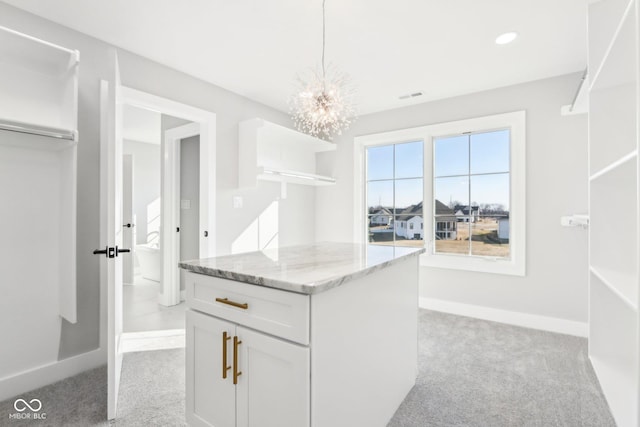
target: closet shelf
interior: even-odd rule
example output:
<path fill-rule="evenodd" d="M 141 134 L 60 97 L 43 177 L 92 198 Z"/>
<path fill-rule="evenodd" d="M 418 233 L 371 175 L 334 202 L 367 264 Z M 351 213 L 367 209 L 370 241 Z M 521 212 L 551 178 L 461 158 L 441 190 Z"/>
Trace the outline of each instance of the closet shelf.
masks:
<path fill-rule="evenodd" d="M 597 66 L 592 68 L 594 71 L 590 78 L 589 87 L 590 91 L 635 80 L 635 67 L 630 66 L 627 52 L 632 51 L 635 40 L 635 18 L 633 2 L 629 2 L 624 12 L 624 14 L 603 56 Z"/>
<path fill-rule="evenodd" d="M 638 311 L 637 303 L 621 292 L 613 283 L 621 283 L 633 281 L 634 277 L 632 275 L 613 271 L 598 267 L 590 266 L 591 273 L 598 278 L 607 289 L 629 308 L 636 312 Z"/>
<path fill-rule="evenodd" d="M 280 170 L 262 167 L 258 167 L 258 179 L 273 181 L 294 183 L 307 185 L 320 186 L 332 185 L 336 183 L 336 180 L 332 177 L 289 170 Z"/>
<path fill-rule="evenodd" d="M 634 383 L 633 376 L 618 367 L 605 357 L 599 357 L 593 354 L 590 358 L 591 363 L 597 375 L 598 381 L 606 396 L 611 395 L 619 396 L 619 399 L 612 399 L 607 401 L 616 415 L 616 421 L 620 420 L 620 414 L 624 414 L 625 419 L 632 419 L 633 415 L 626 415 L 635 412 L 635 405 L 633 401 L 633 397 L 636 393 L 636 386 Z"/>
<path fill-rule="evenodd" d="M 589 234 L 589 355 L 616 425 L 621 426 L 638 426 L 640 394 L 638 341 L 640 328 L 639 246 L 638 233 L 640 226 L 638 219 L 638 159 L 639 86 L 638 57 L 640 43 L 637 16 L 640 0 L 610 0 L 588 3 L 589 68 L 590 72 L 589 93 L 589 182 L 589 214 L 591 219 Z"/>
<path fill-rule="evenodd" d="M 33 228 L 33 224 L 42 222 L 44 230 L 56 230 L 56 233 L 38 233 L 39 245 L 50 250 L 42 264 L 53 267 L 52 257 L 58 257 L 57 263 L 41 284 L 49 289 L 57 288 L 58 302 L 48 301 L 49 306 L 56 308 L 57 314 L 73 324 L 77 321 L 76 244 L 77 181 L 78 97 L 79 52 L 0 26 L 0 146 L 4 160 L 13 159 L 11 166 L 28 176 L 29 180 L 23 183 L 4 180 L 5 186 L 13 188 L 17 186 L 33 200 L 27 206 L 16 201 L 18 207 L 14 216 L 9 211 L 0 217 L 6 224 L 18 224 L 18 228 L 28 230 Z M 32 250 L 23 253 L 12 249 L 17 260 L 31 255 Z M 13 274 L 22 277 L 22 271 L 9 269 L 9 282 Z M 47 159 L 46 167 L 33 159 Z M 44 209 L 38 203 L 48 200 Z M 34 260 L 38 261 L 39 252 L 35 251 Z M 48 199 L 52 194 L 56 195 L 55 201 Z M 40 180 L 43 185 L 32 185 Z M 28 209 L 32 205 L 40 208 Z"/>
<path fill-rule="evenodd" d="M 0 26 L 0 96 L 3 101 L 0 107 L 0 117 L 4 125 L 1 129 L 76 141 L 77 137 L 78 91 L 79 52 Z"/>
<path fill-rule="evenodd" d="M 70 49 L 15 31 L 0 25 L 0 46 L 2 46 L 2 61 L 8 64 L 14 64 L 26 69 L 55 78 L 62 77 L 79 62 L 79 51 Z"/>
<path fill-rule="evenodd" d="M 336 180 L 331 177 L 317 174 L 316 167 L 316 153 L 336 150 L 336 145 L 260 118 L 255 118 L 239 123 L 239 158 L 238 179 L 240 187 L 255 187 L 258 180 L 273 181 L 313 186 L 322 186 L 335 184 Z"/>
<path fill-rule="evenodd" d="M 590 176 L 589 180 L 592 181 L 596 180 L 616 170 L 621 166 L 625 165 L 627 162 L 632 161 L 636 159 L 638 155 L 638 150 L 636 149 L 629 153 L 616 160 L 603 168 L 594 173 Z"/>

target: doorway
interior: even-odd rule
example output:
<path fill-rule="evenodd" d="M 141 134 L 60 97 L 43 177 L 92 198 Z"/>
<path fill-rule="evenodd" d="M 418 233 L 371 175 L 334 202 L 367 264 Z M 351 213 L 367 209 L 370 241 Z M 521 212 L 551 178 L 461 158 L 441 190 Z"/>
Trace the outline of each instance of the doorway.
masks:
<path fill-rule="evenodd" d="M 184 347 L 185 302 L 183 274 L 178 267 L 179 260 L 215 256 L 214 224 L 215 210 L 212 205 L 215 195 L 215 172 L 213 168 L 215 156 L 215 137 L 211 132 L 215 123 L 215 115 L 128 88 L 123 88 L 121 132 L 122 140 L 122 205 L 123 243 L 132 250 L 131 257 L 123 259 L 122 286 L 122 321 L 121 353 Z"/>
<path fill-rule="evenodd" d="M 159 112 L 124 104 L 123 109 L 123 243 L 132 250 L 131 256 L 123 259 L 123 333 L 136 333 L 137 340 L 143 337 L 148 348 L 150 336 L 161 336 L 164 342 L 168 336 L 183 336 L 185 307 L 183 291 L 184 284 L 177 265 L 179 260 L 197 258 L 199 254 L 198 234 L 199 220 L 199 126 L 195 123 Z M 162 232 L 163 227 L 175 227 L 176 233 L 167 238 Z"/>

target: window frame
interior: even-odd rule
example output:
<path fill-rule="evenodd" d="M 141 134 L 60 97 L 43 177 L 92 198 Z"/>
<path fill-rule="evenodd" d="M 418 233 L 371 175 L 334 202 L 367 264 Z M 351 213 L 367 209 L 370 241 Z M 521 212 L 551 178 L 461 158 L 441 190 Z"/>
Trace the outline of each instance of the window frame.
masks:
<path fill-rule="evenodd" d="M 367 197 L 368 185 L 373 182 L 377 182 L 388 181 L 392 182 L 393 194 L 392 210 L 390 219 L 393 224 L 393 246 L 404 246 L 398 243 L 396 230 L 409 230 L 408 225 L 405 225 L 406 220 L 399 222 L 399 228 L 397 219 L 401 216 L 396 213 L 396 183 L 399 181 L 422 179 L 423 195 L 424 198 L 424 187 L 425 183 L 424 178 L 424 159 L 422 166 L 422 176 L 401 177 L 401 178 L 396 177 L 396 146 L 406 144 L 419 142 L 423 144 L 423 153 L 424 151 L 424 143 L 420 138 L 419 140 L 403 141 L 384 144 L 368 144 L 363 147 L 364 159 L 364 180 L 363 180 L 365 204 L 364 205 L 367 212 L 369 208 Z M 392 158 L 393 167 L 392 178 L 384 178 L 368 179 L 367 172 L 368 166 L 366 149 L 380 146 L 389 146 L 393 147 L 393 160 Z M 365 225 L 367 229 L 364 241 L 368 243 L 368 238 L 369 230 L 368 225 L 373 215 L 366 213 Z"/>
<path fill-rule="evenodd" d="M 423 141 L 423 186 L 424 190 L 423 205 L 423 224 L 434 224 L 434 178 L 433 173 L 434 139 L 469 132 L 481 132 L 508 128 L 510 132 L 510 205 L 509 209 L 510 225 L 510 258 L 498 258 L 482 256 L 434 253 L 434 227 L 425 228 L 424 236 L 426 252 L 420 256 L 422 266 L 521 276 L 526 275 L 526 111 L 521 111 L 486 116 L 361 136 L 354 138 L 354 242 L 366 243 L 366 180 L 366 148 L 371 146 L 396 144 L 404 142 Z"/>

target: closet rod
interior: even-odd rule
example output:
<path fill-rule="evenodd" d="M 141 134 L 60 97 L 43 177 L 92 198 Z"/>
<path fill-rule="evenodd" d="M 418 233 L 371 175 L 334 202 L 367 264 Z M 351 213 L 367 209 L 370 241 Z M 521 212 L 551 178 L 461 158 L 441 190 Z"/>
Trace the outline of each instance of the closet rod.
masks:
<path fill-rule="evenodd" d="M 77 131 L 65 130 L 30 124 L 19 122 L 4 120 L 0 120 L 0 130 L 5 130 L 15 132 L 30 134 L 48 137 L 65 140 L 77 141 Z"/>

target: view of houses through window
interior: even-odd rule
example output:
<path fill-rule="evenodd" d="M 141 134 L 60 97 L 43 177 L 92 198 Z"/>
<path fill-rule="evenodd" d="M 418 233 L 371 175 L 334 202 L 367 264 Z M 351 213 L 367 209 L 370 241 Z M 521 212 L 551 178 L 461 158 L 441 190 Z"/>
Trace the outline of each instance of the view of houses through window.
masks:
<path fill-rule="evenodd" d="M 480 256 L 503 257 L 510 257 L 509 234 L 510 168 L 510 130 L 496 130 L 496 131 L 472 133 L 434 139 L 434 166 L 433 170 L 434 184 L 434 253 L 443 253 Z"/>
<path fill-rule="evenodd" d="M 424 246 L 425 228 L 423 224 L 423 141 L 416 141 L 389 145 L 368 147 L 366 151 L 368 229 L 368 240 L 371 244 Z"/>

